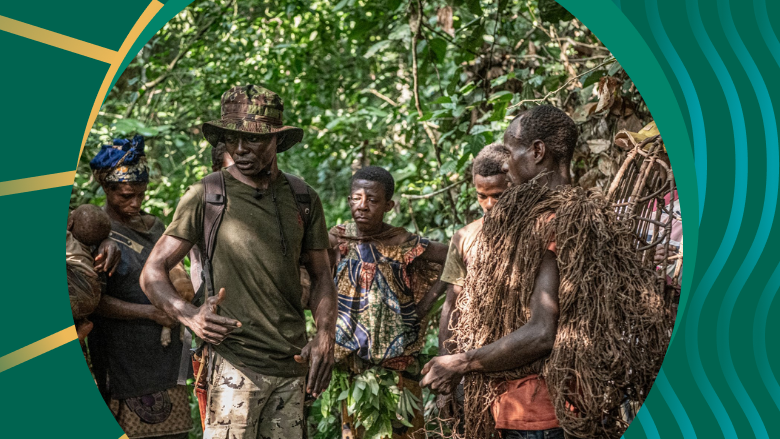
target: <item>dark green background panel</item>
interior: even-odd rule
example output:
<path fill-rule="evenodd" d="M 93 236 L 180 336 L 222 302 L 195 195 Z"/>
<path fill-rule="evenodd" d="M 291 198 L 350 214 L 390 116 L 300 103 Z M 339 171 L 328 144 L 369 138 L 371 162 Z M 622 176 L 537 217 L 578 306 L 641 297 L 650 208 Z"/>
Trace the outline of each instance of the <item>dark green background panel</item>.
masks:
<path fill-rule="evenodd" d="M 4 230 L 2 244 L 4 256 L 0 259 L 2 278 L 2 317 L 0 321 L 0 334 L 7 334 L 0 343 L 0 357 L 73 325 L 66 285 L 66 272 L 60 252 L 50 251 L 48 247 L 63 246 L 71 187 L 51 189 L 0 197 L 0 230 Z M 0 374 L 0 389 L 8 379 L 5 372 Z"/>
<path fill-rule="evenodd" d="M 2 50 L 2 67 L 0 71 L 0 119 L 3 125 L 2 147 L 3 158 L 0 162 L 0 181 L 12 180 L 75 170 L 81 142 L 88 119 L 102 82 L 109 68 L 108 64 L 11 34 L 0 31 L 0 46 Z"/>
<path fill-rule="evenodd" d="M 69 2 L 57 0 L 30 0 L 26 1 L 0 1 L 0 15 L 115 51 L 119 49 L 138 18 L 150 3 L 146 0 L 82 0 Z"/>

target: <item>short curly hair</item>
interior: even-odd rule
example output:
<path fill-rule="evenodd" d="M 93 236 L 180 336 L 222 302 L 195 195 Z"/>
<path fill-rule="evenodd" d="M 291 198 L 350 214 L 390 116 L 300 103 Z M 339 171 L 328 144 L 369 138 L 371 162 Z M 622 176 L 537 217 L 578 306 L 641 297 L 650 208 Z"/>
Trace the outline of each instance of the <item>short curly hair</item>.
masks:
<path fill-rule="evenodd" d="M 488 177 L 501 174 L 504 174 L 503 167 L 504 162 L 508 159 L 507 154 L 502 143 L 493 143 L 484 147 L 477 155 L 473 161 L 472 171 L 473 175 L 479 175 L 484 177 Z"/>
<path fill-rule="evenodd" d="M 578 138 L 578 130 L 575 123 L 564 111 L 552 106 L 545 105 L 535 107 L 520 113 L 511 122 L 507 133 L 519 141 L 521 145 L 525 146 L 538 139 L 543 141 L 546 147 L 552 154 L 555 164 L 562 164 L 571 162 Z"/>
<path fill-rule="evenodd" d="M 379 183 L 384 187 L 385 191 L 386 200 L 391 200 L 394 194 L 395 182 L 393 177 L 386 169 L 375 166 L 367 166 L 357 170 L 352 177 L 350 186 L 352 186 L 356 180 L 361 180 L 374 181 Z"/>

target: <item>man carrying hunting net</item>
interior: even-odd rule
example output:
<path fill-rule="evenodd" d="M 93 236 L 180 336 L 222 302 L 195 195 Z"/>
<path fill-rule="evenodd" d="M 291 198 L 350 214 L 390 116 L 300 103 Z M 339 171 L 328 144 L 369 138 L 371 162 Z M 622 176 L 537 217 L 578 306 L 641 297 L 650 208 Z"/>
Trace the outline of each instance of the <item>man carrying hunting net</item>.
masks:
<path fill-rule="evenodd" d="M 426 375 L 421 384 L 441 393 L 450 393 L 465 376 L 465 437 L 472 439 L 490 438 L 498 429 L 504 438 L 552 438 L 568 436 L 619 438 L 628 426 L 620 417 L 619 408 L 626 395 L 643 402 L 661 365 L 670 336 L 663 312 L 663 304 L 652 272 L 642 267 L 634 248 L 634 239 L 627 224 L 616 221 L 612 207 L 602 195 L 571 187 L 570 164 L 577 139 L 576 125 L 563 111 L 544 105 L 522 113 L 513 120 L 503 138 L 509 158 L 505 168 L 513 184 L 487 216 L 457 306 L 460 316 L 454 330 L 455 354 L 433 358 L 422 371 Z"/>

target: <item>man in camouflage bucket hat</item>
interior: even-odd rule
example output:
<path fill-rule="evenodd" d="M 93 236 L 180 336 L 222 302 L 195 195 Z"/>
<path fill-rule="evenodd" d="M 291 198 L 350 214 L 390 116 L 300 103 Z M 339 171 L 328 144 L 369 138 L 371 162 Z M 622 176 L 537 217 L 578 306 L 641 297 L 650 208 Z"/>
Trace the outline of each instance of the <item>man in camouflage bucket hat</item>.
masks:
<path fill-rule="evenodd" d="M 301 128 L 283 125 L 282 121 L 283 107 L 283 102 L 277 94 L 262 87 L 249 85 L 230 88 L 221 98 L 222 119 L 203 123 L 203 130 L 204 136 L 212 146 L 216 147 L 221 137 L 227 132 L 237 132 L 261 134 L 277 134 L 277 147 L 276 152 L 284 152 L 302 140 L 303 132 Z"/>
<path fill-rule="evenodd" d="M 215 147 L 222 141 L 235 164 L 222 170 L 226 197 L 226 205 L 213 248 L 211 279 L 217 295 L 198 307 L 179 298 L 166 274 L 169 268 L 180 261 L 204 236 L 205 189 L 202 181 L 190 187 L 179 203 L 172 222 L 150 255 L 142 276 L 143 289 L 153 303 L 189 328 L 215 351 L 206 411 L 204 438 L 302 438 L 304 433 L 303 403 L 305 390 L 317 397 L 330 382 L 335 337 L 336 293 L 330 271 L 327 252 L 329 242 L 322 205 L 315 191 L 306 186 L 311 199 L 310 212 L 304 222 L 287 176 L 278 170 L 276 153 L 287 150 L 302 139 L 302 129 L 282 125 L 283 104 L 278 95 L 262 87 L 249 85 L 232 88 L 222 96 L 222 119 L 203 124 L 204 137 Z M 314 339 L 307 343 L 299 270 L 301 255 L 311 281 L 309 304 L 313 312 L 318 330 Z"/>

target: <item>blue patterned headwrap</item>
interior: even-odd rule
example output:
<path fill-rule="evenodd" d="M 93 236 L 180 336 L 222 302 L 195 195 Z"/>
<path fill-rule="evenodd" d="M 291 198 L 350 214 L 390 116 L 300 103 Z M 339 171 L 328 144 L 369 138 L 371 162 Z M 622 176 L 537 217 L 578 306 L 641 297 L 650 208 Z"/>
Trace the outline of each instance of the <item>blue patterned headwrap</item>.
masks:
<path fill-rule="evenodd" d="M 137 134 L 132 140 L 124 139 L 113 139 L 113 145 L 103 145 L 98 153 L 90 162 L 90 166 L 101 184 L 108 182 L 149 182 L 148 168 L 144 151 L 144 138 Z"/>

